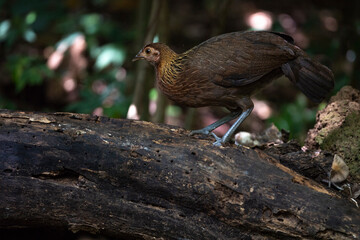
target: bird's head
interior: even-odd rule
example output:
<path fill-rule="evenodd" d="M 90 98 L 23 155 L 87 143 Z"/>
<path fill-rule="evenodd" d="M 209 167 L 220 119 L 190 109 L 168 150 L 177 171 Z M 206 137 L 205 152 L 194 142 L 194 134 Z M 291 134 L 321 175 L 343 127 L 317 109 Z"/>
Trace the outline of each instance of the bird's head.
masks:
<path fill-rule="evenodd" d="M 162 43 L 151 43 L 142 48 L 132 61 L 136 61 L 142 59 L 144 59 L 153 65 L 156 65 L 160 63 L 161 59 L 165 59 L 173 55 L 176 55 L 168 46 Z"/>

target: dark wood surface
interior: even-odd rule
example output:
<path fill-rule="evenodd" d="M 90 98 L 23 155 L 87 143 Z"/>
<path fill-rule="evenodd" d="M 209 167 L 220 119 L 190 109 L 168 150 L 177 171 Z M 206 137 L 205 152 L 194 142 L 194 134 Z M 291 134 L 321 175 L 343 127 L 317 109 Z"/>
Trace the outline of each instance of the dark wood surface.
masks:
<path fill-rule="evenodd" d="M 2 110 L 0 114 L 0 229 L 32 227 L 47 227 L 88 232 L 119 239 L 151 239 L 155 238 L 170 239 L 355 239 L 360 237 L 360 212 L 355 205 L 326 187 L 288 168 L 272 154 L 233 145 L 218 148 L 212 145 L 213 139 L 209 137 L 188 137 L 188 131 L 173 126 L 153 124 L 148 122 L 114 119 L 69 113 L 57 113 L 53 114 L 14 112 Z"/>

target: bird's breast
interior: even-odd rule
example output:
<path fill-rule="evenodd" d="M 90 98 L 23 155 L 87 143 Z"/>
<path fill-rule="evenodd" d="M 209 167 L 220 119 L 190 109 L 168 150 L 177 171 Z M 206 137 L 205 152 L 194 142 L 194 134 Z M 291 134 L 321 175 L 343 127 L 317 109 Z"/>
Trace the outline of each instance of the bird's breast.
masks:
<path fill-rule="evenodd" d="M 226 89 L 218 86 L 212 83 L 209 79 L 201 78 L 191 78 L 183 77 L 179 75 L 177 78 L 157 78 L 157 86 L 161 92 L 169 98 L 169 99 L 182 106 L 193 107 L 215 106 L 219 106 L 232 107 L 235 103 L 236 98 L 238 98 L 237 90 L 230 88 Z"/>

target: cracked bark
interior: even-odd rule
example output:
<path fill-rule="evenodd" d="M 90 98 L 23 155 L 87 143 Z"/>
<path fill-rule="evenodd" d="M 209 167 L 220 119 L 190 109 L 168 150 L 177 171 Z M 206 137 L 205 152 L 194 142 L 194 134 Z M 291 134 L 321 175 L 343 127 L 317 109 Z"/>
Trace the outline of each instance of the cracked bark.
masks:
<path fill-rule="evenodd" d="M 296 165 L 296 160 L 285 166 L 276 159 L 286 153 L 279 151 L 261 151 L 232 146 L 218 148 L 212 146 L 213 139 L 200 136 L 196 138 L 187 136 L 188 132 L 179 128 L 139 121 L 112 119 L 72 113 L 56 113 L 52 114 L 15 112 L 1 110 L 0 118 L 0 229 L 35 227 L 68 229 L 74 232 L 83 231 L 115 238 L 138 239 L 162 238 L 167 239 L 352 239 L 360 236 L 360 218 L 359 209 L 336 193 L 322 185 L 290 169 L 288 165 Z M 312 161 L 307 161 L 300 161 L 302 165 Z"/>

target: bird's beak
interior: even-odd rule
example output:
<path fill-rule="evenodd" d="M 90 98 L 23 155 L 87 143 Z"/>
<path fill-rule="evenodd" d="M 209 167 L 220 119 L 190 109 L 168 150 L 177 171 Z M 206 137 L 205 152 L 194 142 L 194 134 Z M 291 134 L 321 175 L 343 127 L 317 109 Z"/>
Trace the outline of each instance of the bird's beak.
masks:
<path fill-rule="evenodd" d="M 137 55 L 131 60 L 134 62 L 138 60 L 145 58 L 144 57 Z"/>
<path fill-rule="evenodd" d="M 141 59 L 145 59 L 144 58 L 141 53 L 142 53 L 142 49 L 132 60 L 133 62 Z"/>

